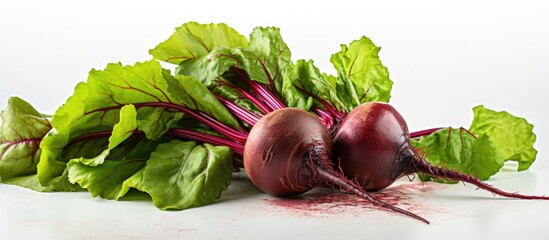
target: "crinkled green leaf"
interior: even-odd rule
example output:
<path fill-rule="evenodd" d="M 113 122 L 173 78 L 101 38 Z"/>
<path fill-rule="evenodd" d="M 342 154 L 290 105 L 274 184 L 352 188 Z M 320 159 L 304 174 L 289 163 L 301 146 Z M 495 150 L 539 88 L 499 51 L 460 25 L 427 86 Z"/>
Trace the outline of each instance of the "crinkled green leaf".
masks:
<path fill-rule="evenodd" d="M 412 141 L 413 145 L 417 148 L 421 149 L 421 153 L 427 153 L 426 160 L 433 165 L 459 171 L 463 173 L 472 175 L 482 180 L 486 180 L 491 176 L 498 172 L 503 165 L 504 160 L 503 156 L 496 145 L 489 136 L 484 134 L 480 135 L 476 138 L 465 130 L 453 128 L 446 128 Z M 434 177 L 424 174 L 420 174 L 421 180 L 430 180 Z M 438 178 L 437 181 L 445 181 Z"/>
<path fill-rule="evenodd" d="M 179 64 L 177 73 L 194 77 L 206 86 L 213 87 L 213 80 L 218 79 L 230 70 L 231 67 L 239 68 L 245 70 L 250 79 L 266 84 L 273 85 L 275 93 L 282 97 L 286 105 L 290 107 L 298 107 L 304 109 L 308 109 L 311 104 L 311 100 L 296 89 L 293 85 L 288 83 L 284 84 L 286 75 L 288 68 L 292 66 L 290 51 L 280 35 L 280 30 L 274 27 L 262 28 L 259 27 L 254 29 L 250 36 L 248 47 L 242 46 L 236 46 L 230 47 L 226 46 L 214 49 L 209 52 L 202 55 L 186 59 Z M 251 110 L 255 107 L 237 97 L 235 102 L 246 109 Z M 184 43 L 179 41 L 180 48 L 184 48 Z M 231 99 L 231 95 L 227 98 Z M 216 92 L 218 87 L 215 87 Z M 241 78 L 235 78 L 241 80 Z"/>
<path fill-rule="evenodd" d="M 177 28 L 175 32 L 168 39 L 149 51 L 154 58 L 174 64 L 178 64 L 186 60 L 200 58 L 219 48 L 247 47 L 247 39 L 232 28 L 223 23 L 217 24 L 201 24 L 194 22 L 188 22 Z"/>
<path fill-rule="evenodd" d="M 286 106 L 291 107 L 299 108 L 304 110 L 308 110 L 312 107 L 313 103 L 313 98 L 309 96 L 305 96 L 303 93 L 298 90 L 294 84 L 294 80 L 299 80 L 298 75 L 297 64 L 294 68 L 288 68 L 285 76 L 283 80 L 282 93 L 282 97 Z"/>
<path fill-rule="evenodd" d="M 45 137 L 41 144 L 42 152 L 38 166 L 38 178 L 43 185 L 53 185 L 57 191 L 69 191 L 77 189 L 79 186 L 75 186 L 68 181 L 68 174 L 66 171 L 66 164 L 71 159 L 80 157 L 87 158 L 95 158 L 108 146 L 108 136 L 97 138 L 72 141 L 69 145 L 69 140 L 64 140 L 65 136 L 60 134 L 54 129 Z"/>
<path fill-rule="evenodd" d="M 75 161 L 70 161 L 67 166 L 69 170 L 69 178 L 73 183 L 77 183 L 82 187 L 87 189 L 94 197 L 99 196 L 108 199 L 118 199 L 123 196 L 123 183 L 137 172 L 142 169 L 146 162 L 146 159 L 135 159 L 133 160 L 124 160 L 120 161 L 106 160 L 99 166 L 91 166 Z"/>
<path fill-rule="evenodd" d="M 106 199 L 113 199 L 117 200 L 124 196 L 132 188 L 142 191 L 142 187 L 138 184 L 142 181 L 142 174 L 144 170 L 144 166 L 150 155 L 160 143 L 166 142 L 170 138 L 163 138 L 159 140 L 153 141 L 143 138 L 131 138 L 126 141 L 134 142 L 133 148 L 125 148 L 116 155 L 107 157 L 103 164 L 95 166 L 91 166 L 75 161 L 70 161 L 68 164 L 69 179 L 74 182 L 87 189 L 94 197 L 99 196 Z M 111 160 L 108 158 L 119 159 L 117 160 Z"/>
<path fill-rule="evenodd" d="M 248 110 L 254 112 L 258 112 L 257 107 L 250 101 L 246 98 L 242 98 L 240 93 L 229 87 L 217 84 L 214 84 L 214 80 L 221 81 L 228 81 L 225 75 L 230 74 L 229 68 L 234 67 L 239 67 L 240 64 L 238 59 L 234 56 L 232 54 L 230 49 L 218 49 L 205 56 L 200 58 L 188 60 L 181 63 L 177 69 L 176 73 L 181 75 L 192 76 L 218 94 L 223 97 L 230 100 Z M 240 80 L 231 83 L 238 85 Z M 248 91 L 247 86 L 240 86 Z"/>
<path fill-rule="evenodd" d="M 168 91 L 168 79 L 164 79 L 164 72 L 159 63 L 155 61 L 137 63 L 133 66 L 123 66 L 119 64 L 108 64 L 105 70 L 91 70 L 87 83 L 80 83 L 76 86 L 74 94 L 69 98 L 65 104 L 56 111 L 51 122 L 55 130 L 49 133 L 40 144 L 43 152 L 38 165 L 38 176 L 42 184 L 46 185 L 61 181 L 67 181 L 62 176 L 68 161 L 74 158 L 94 158 L 107 148 L 108 141 L 104 138 L 92 137 L 96 133 L 112 131 L 114 126 L 119 120 L 119 112 L 122 107 L 128 104 L 138 105 L 144 103 L 169 103 L 185 105 L 176 98 L 171 97 Z M 180 119 L 184 114 L 170 110 L 166 107 L 148 106 L 142 106 L 137 109 L 137 123 L 138 129 L 146 133 L 148 138 L 157 139 L 168 130 L 175 119 Z"/>
<path fill-rule="evenodd" d="M 207 144 L 200 145 L 192 141 L 186 142 L 175 140 L 168 143 L 159 145 L 157 149 L 152 153 L 150 158 L 147 162 L 143 176 L 143 190 L 151 195 L 154 203 L 157 207 L 164 210 L 171 209 L 184 209 L 208 204 L 213 202 L 220 197 L 221 193 L 226 190 L 231 180 L 232 168 L 231 164 L 232 158 L 232 152 L 226 147 L 217 147 Z"/>
<path fill-rule="evenodd" d="M 147 137 L 151 139 L 157 139 L 163 135 L 169 128 L 178 122 L 182 118 L 183 114 L 179 112 L 175 112 L 167 108 L 161 107 L 140 107 L 138 110 L 137 121 L 138 129 L 146 133 Z"/>
<path fill-rule="evenodd" d="M 97 137 L 98 133 L 110 132 L 119 120 L 119 112 L 124 105 L 133 104 L 136 108 L 137 128 L 145 133 L 147 138 L 154 140 L 160 138 L 173 125 L 185 115 L 175 110 L 172 106 L 185 107 L 190 109 L 199 110 L 231 126 L 237 126 L 238 122 L 215 98 L 205 87 L 192 78 L 182 76 L 174 77 L 170 75 L 168 71 L 163 70 L 157 61 L 149 61 L 142 63 L 137 63 L 133 66 L 123 66 L 119 64 L 109 64 L 105 70 L 91 70 L 87 83 L 81 83 L 76 86 L 75 92 L 62 107 L 58 109 L 53 117 L 52 122 L 55 129 L 44 140 L 41 145 L 43 152 L 38 168 L 38 177 L 43 185 L 54 184 L 58 182 L 67 182 L 65 171 L 66 163 L 71 159 L 75 158 L 92 159 L 98 156 L 104 160 L 107 155 L 114 154 L 106 152 L 100 155 L 107 147 L 108 141 L 103 137 Z"/>
<path fill-rule="evenodd" d="M 353 83 L 344 79 L 340 77 L 336 78 L 335 77 L 336 83 L 336 85 L 337 95 L 343 104 L 346 111 L 349 112 L 356 107 L 361 104 Z"/>
<path fill-rule="evenodd" d="M 50 123 L 47 119 L 28 103 L 17 97 L 10 97 L 7 106 L 0 114 L 2 119 L 0 141 L 0 177 L 4 183 L 10 178 L 27 176 L 36 174 L 36 167 L 40 157 L 41 152 L 39 145 L 43 137 L 50 131 L 51 127 Z M 14 180 L 10 183 L 20 185 L 20 181 Z"/>
<path fill-rule="evenodd" d="M 140 189 L 136 182 L 136 174 L 143 170 L 145 165 L 151 154 L 159 144 L 169 141 L 172 138 L 164 137 L 158 140 L 150 140 L 143 137 L 133 135 L 124 141 L 124 144 L 117 145 L 105 159 L 101 164 L 91 165 L 81 161 L 81 159 L 73 159 L 67 164 L 68 176 L 69 180 L 73 183 L 78 183 L 82 188 L 86 188 L 94 197 L 98 196 L 108 199 L 118 199 L 122 197 L 132 188 Z"/>
<path fill-rule="evenodd" d="M 128 66 L 123 66 L 119 63 L 113 64 L 108 64 L 104 70 L 91 70 L 86 83 L 78 83 L 74 93 L 61 108 L 57 110 L 51 122 L 58 131 L 69 128 L 75 124 L 92 127 L 97 130 L 112 130 L 112 126 L 118 122 L 118 112 L 120 108 L 127 104 L 150 103 L 166 103 L 185 104 L 170 95 L 168 91 L 168 81 L 173 79 L 164 79 L 164 71 L 157 61 L 150 61 Z M 138 122 L 154 120 L 157 124 L 145 129 L 139 124 L 140 129 L 146 132 L 154 132 L 149 128 L 160 128 L 159 133 L 168 129 L 163 123 L 162 118 L 173 119 L 177 114 L 162 107 L 139 107 L 138 112 Z M 164 109 L 162 116 L 150 113 L 152 109 Z M 158 138 L 161 134 L 152 136 L 148 135 L 150 139 Z M 78 136 L 80 132 L 87 132 L 87 130 L 81 130 L 73 134 Z"/>
<path fill-rule="evenodd" d="M 323 108 L 325 103 L 336 110 L 343 110 L 343 105 L 338 97 L 336 88 L 326 79 L 326 75 L 320 72 L 320 71 L 314 64 L 312 60 L 307 61 L 303 60 L 298 60 L 295 65 L 292 72 L 288 77 L 292 79 L 292 84 L 298 89 L 306 95 L 313 96 L 315 100 L 315 106 Z"/>
<path fill-rule="evenodd" d="M 500 170 L 503 165 L 504 159 L 502 154 L 496 143 L 492 141 L 492 138 L 485 134 L 480 134 L 473 145 L 471 159 L 472 163 L 469 171 L 473 176 L 477 176 L 474 174 L 478 174 L 480 180 L 486 180 L 490 177 L 495 174 Z"/>
<path fill-rule="evenodd" d="M 102 164 L 107 156 L 109 156 L 111 150 L 115 148 L 120 144 L 130 137 L 137 128 L 137 124 L 136 117 L 137 113 L 135 107 L 131 104 L 125 106 L 121 108 L 119 113 L 120 117 L 118 123 L 114 125 L 112 132 L 108 140 L 108 147 L 95 157 L 91 158 L 86 158 L 82 157 L 73 159 L 69 162 L 76 162 L 81 163 L 85 165 L 92 166 L 96 166 Z"/>
<path fill-rule="evenodd" d="M 191 59 L 181 62 L 177 70 L 176 75 L 182 74 L 180 75 L 192 76 L 198 80 L 206 86 L 210 86 L 215 79 L 222 75 L 232 67 L 239 67 L 239 61 L 231 54 L 231 49 L 223 48 L 213 50 L 213 51 L 206 55 L 199 58 L 195 58 Z"/>
<path fill-rule="evenodd" d="M 287 67 L 292 65 L 291 58 L 291 53 L 288 47 L 280 35 L 280 29 L 273 27 L 256 27 L 250 35 L 249 46 L 246 48 L 236 48 L 232 50 L 232 54 L 239 60 L 239 67 L 243 69 L 247 72 L 251 79 L 264 84 L 269 84 L 272 80 L 276 93 L 281 94 L 284 76 Z"/>
<path fill-rule="evenodd" d="M 517 161 L 519 165 L 518 170 L 520 171 L 528 169 L 536 159 L 537 151 L 534 147 L 536 136 L 533 131 L 533 125 L 523 118 L 517 117 L 505 111 L 498 112 L 493 110 L 488 109 L 481 105 L 473 107 L 474 118 L 469 130 L 475 134 L 484 134 L 488 135 L 502 153 L 505 160 Z"/>
<path fill-rule="evenodd" d="M 388 102 L 390 98 L 390 93 L 393 83 L 389 78 L 389 74 L 387 69 L 380 60 L 378 54 L 380 50 L 368 37 L 362 37 L 361 39 L 353 41 L 349 46 L 342 44 L 340 52 L 333 54 L 330 59 L 338 73 L 338 78 L 337 85 L 338 95 L 347 107 L 348 112 L 360 104 L 365 102 L 376 101 Z"/>
<path fill-rule="evenodd" d="M 332 88 L 337 89 L 337 77 L 329 74 L 323 73 L 322 73 L 325 80 L 329 83 Z M 337 93 L 337 90 L 336 91 Z"/>

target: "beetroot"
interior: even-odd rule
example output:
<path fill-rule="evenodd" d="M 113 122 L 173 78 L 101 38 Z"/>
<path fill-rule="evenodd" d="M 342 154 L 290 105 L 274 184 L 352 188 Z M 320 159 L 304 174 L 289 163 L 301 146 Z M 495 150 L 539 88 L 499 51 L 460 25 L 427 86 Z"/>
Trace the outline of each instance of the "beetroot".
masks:
<path fill-rule="evenodd" d="M 262 117 L 254 126 L 250 132 L 243 153 L 244 168 L 250 179 L 259 189 L 271 195 L 280 197 L 296 195 L 310 190 L 324 183 L 331 186 L 339 186 L 343 191 L 352 192 L 379 206 L 407 215 L 427 223 L 428 221 L 410 212 L 388 204 L 371 196 L 357 184 L 344 177 L 340 172 L 335 171 L 331 162 L 331 156 L 332 148 L 330 136 L 326 128 L 317 117 L 303 110 L 294 108 L 284 108 L 270 113 Z"/>
<path fill-rule="evenodd" d="M 549 197 L 541 196 L 531 196 L 503 191 L 481 181 L 470 175 L 431 165 L 425 159 L 418 155 L 418 151 L 411 145 L 408 128 L 402 116 L 390 104 L 375 102 L 369 102 L 359 106 L 349 113 L 341 123 L 333 139 L 334 150 L 333 155 L 333 161 L 340 166 L 346 177 L 357 180 L 365 191 L 374 191 L 386 188 L 399 178 L 405 175 L 416 173 L 425 173 L 433 176 L 456 181 L 466 182 L 501 196 L 526 199 L 542 199 L 549 200 Z"/>

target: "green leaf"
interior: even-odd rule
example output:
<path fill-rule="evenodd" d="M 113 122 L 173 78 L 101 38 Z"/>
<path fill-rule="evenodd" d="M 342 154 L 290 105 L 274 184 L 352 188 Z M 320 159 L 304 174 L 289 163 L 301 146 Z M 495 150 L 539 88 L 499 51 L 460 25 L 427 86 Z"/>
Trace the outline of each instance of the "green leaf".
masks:
<path fill-rule="evenodd" d="M 348 112 L 360 104 L 365 102 L 376 101 L 388 102 L 390 98 L 390 93 L 393 83 L 389 78 L 389 74 L 387 69 L 380 60 L 378 54 L 380 50 L 368 37 L 362 37 L 361 39 L 353 41 L 349 46 L 342 44 L 340 52 L 333 54 L 330 59 L 338 73 L 337 89 L 340 100 L 344 101 L 347 106 Z"/>
<path fill-rule="evenodd" d="M 61 135 L 54 129 L 45 137 L 41 144 L 42 152 L 38 166 L 37 176 L 41 184 L 46 186 L 49 185 L 56 186 L 55 191 L 72 191 L 80 188 L 71 184 L 68 179 L 68 173 L 66 170 L 66 165 L 70 159 L 82 157 L 85 158 L 95 158 L 108 146 L 108 136 L 98 138 L 78 140 L 69 142 L 70 141 L 64 139 L 66 135 Z"/>
<path fill-rule="evenodd" d="M 312 96 L 315 98 L 314 102 L 317 107 L 324 108 L 320 101 L 322 101 L 327 104 L 335 110 L 343 110 L 343 105 L 337 95 L 337 91 L 334 85 L 331 84 L 329 80 L 326 79 L 326 75 L 321 73 L 312 60 L 307 61 L 303 60 L 298 60 L 295 65 L 292 72 L 288 77 L 292 79 L 292 84 L 302 91 L 307 95 Z"/>
<path fill-rule="evenodd" d="M 258 107 L 251 101 L 248 99 L 244 97 L 238 92 L 232 88 L 227 86 L 221 85 L 216 87 L 212 89 L 215 93 L 231 101 L 248 110 L 248 111 L 260 114 L 262 113 Z"/>
<path fill-rule="evenodd" d="M 137 63 L 133 66 L 123 66 L 119 64 L 109 64 L 103 71 L 91 70 L 86 83 L 80 83 L 76 86 L 74 94 L 69 98 L 65 104 L 56 111 L 51 121 L 55 131 L 50 132 L 40 144 L 43 152 L 38 165 L 38 177 L 41 183 L 46 185 L 61 181 L 66 181 L 66 179 L 60 178 L 65 170 L 66 164 L 70 159 L 82 157 L 87 158 L 94 158 L 107 148 L 108 141 L 103 137 L 97 137 L 93 134 L 112 131 L 114 126 L 119 120 L 119 110 L 127 104 L 160 103 L 185 104 L 169 95 L 167 81 L 164 77 L 164 72 L 159 63 L 155 61 L 141 63 Z M 137 123 L 138 129 L 144 131 L 149 139 L 157 139 L 170 128 L 174 121 L 183 117 L 182 113 L 171 111 L 167 107 L 155 106 L 142 106 L 137 109 Z"/>
<path fill-rule="evenodd" d="M 281 95 L 284 76 L 287 67 L 292 66 L 291 57 L 291 53 L 288 47 L 280 35 L 280 29 L 273 27 L 257 27 L 251 32 L 248 48 L 236 48 L 232 50 L 232 54 L 239 60 L 239 67 L 243 69 L 247 72 L 251 79 L 260 82 L 264 84 L 268 84 L 272 81 L 275 87 L 275 91 Z"/>
<path fill-rule="evenodd" d="M 216 49 L 202 57 L 190 59 L 185 61 L 181 62 L 175 75 L 183 75 L 192 76 L 208 87 L 212 85 L 212 81 L 222 75 L 232 67 L 238 67 L 239 63 L 238 59 L 233 56 L 230 49 L 225 48 Z"/>
<path fill-rule="evenodd" d="M 113 149 L 130 137 L 137 128 L 137 112 L 132 104 L 130 104 L 125 106 L 120 109 L 120 119 L 118 123 L 112 128 L 112 133 L 109 139 L 109 144 L 108 149 Z"/>
<path fill-rule="evenodd" d="M 205 87 L 192 78 L 182 76 L 174 77 L 170 75 L 168 71 L 163 70 L 158 62 L 155 60 L 124 67 L 120 64 L 110 64 L 103 70 L 91 70 L 87 83 L 81 83 L 76 86 L 75 92 L 62 107 L 57 110 L 52 119 L 54 130 L 44 138 L 41 144 L 43 151 L 38 168 L 38 177 L 41 183 L 45 185 L 61 182 L 68 182 L 64 174 L 67 162 L 73 158 L 94 159 L 99 155 L 99 159 L 91 160 L 99 163 L 109 155 L 116 154 L 105 152 L 100 155 L 108 146 L 109 142 L 105 135 L 109 136 L 114 127 L 118 123 L 120 110 L 124 105 L 133 104 L 136 109 L 137 129 L 145 133 L 147 138 L 153 140 L 160 139 L 166 131 L 183 118 L 184 114 L 176 109 L 187 108 L 204 112 L 231 126 L 239 124 Z"/>
<path fill-rule="evenodd" d="M 76 183 L 80 186 L 87 189 L 94 197 L 99 196 L 103 198 L 117 200 L 125 195 L 131 187 L 139 189 L 136 183 L 136 174 L 143 171 L 145 165 L 151 154 L 159 144 L 169 141 L 172 138 L 164 137 L 158 140 L 151 140 L 141 137 L 131 136 L 122 144 L 117 145 L 105 159 L 101 164 L 95 165 L 86 164 L 79 159 L 73 159 L 67 164 L 68 178 L 72 183 Z"/>
<path fill-rule="evenodd" d="M 313 103 L 313 98 L 306 96 L 295 87 L 294 83 L 298 78 L 298 71 L 297 64 L 295 68 L 288 68 L 287 73 L 283 80 L 282 93 L 282 97 L 284 100 L 285 106 L 299 108 L 304 110 L 308 110 L 312 107 Z"/>
<path fill-rule="evenodd" d="M 113 149 L 132 135 L 137 128 L 137 122 L 136 118 L 137 116 L 137 112 L 134 106 L 130 104 L 121 108 L 120 113 L 119 111 L 120 118 L 119 122 L 115 125 L 114 125 L 112 133 L 109 138 L 109 142 L 108 149 Z"/>
<path fill-rule="evenodd" d="M 332 88 L 337 89 L 337 77 L 335 76 L 324 73 L 322 73 L 325 80 L 329 83 Z M 337 90 L 336 91 L 337 93 Z"/>
<path fill-rule="evenodd" d="M 82 187 L 87 189 L 94 197 L 99 196 L 108 199 L 118 199 L 124 195 L 127 190 L 123 192 L 123 183 L 137 172 L 142 169 L 146 162 L 146 159 L 136 159 L 132 160 L 123 160 L 121 161 L 105 160 L 104 163 L 98 166 L 91 166 L 75 161 L 68 162 L 69 178 L 72 183 L 77 183 Z"/>
<path fill-rule="evenodd" d="M 412 140 L 413 145 L 417 148 L 421 149 L 421 153 L 427 153 L 426 161 L 433 165 L 454 170 L 474 176 L 482 180 L 486 180 L 491 176 L 498 172 L 503 165 L 504 160 L 503 156 L 489 136 L 484 134 L 480 135 L 476 138 L 465 130 L 453 128 L 446 128 L 435 132 L 427 136 L 422 137 L 417 140 Z M 434 178 L 424 174 L 420 174 L 421 180 L 429 180 Z M 443 181 L 441 178 L 436 181 Z"/>
<path fill-rule="evenodd" d="M 34 175 L 30 175 L 12 178 L 6 179 L 2 179 L 2 183 L 8 184 L 15 185 L 27 188 L 37 191 L 42 192 L 49 192 L 54 190 L 54 186 L 42 186 L 39 182 L 36 174 L 32 174 Z"/>
<path fill-rule="evenodd" d="M 143 178 L 144 168 L 141 169 L 141 170 L 137 172 L 129 178 L 124 181 L 122 185 L 122 188 L 120 192 L 119 197 L 123 196 L 132 188 L 136 189 L 142 192 L 144 192 L 143 185 Z"/>
<path fill-rule="evenodd" d="M 346 111 L 349 112 L 351 111 L 359 105 L 361 104 L 355 88 L 353 83 L 342 78 L 338 77 L 337 79 L 336 77 L 336 85 L 337 95 L 338 97 L 342 102 Z"/>
<path fill-rule="evenodd" d="M 10 178 L 34 175 L 36 172 L 36 167 L 39 161 L 41 152 L 39 145 L 43 137 L 50 131 L 51 127 L 50 122 L 28 103 L 17 97 L 11 97 L 8 101 L 7 108 L 0 113 L 2 119 L 0 141 L 0 178 L 5 182 Z M 16 184 L 21 182 L 13 180 L 11 184 Z"/>
<path fill-rule="evenodd" d="M 312 100 L 309 100 L 290 84 L 284 85 L 285 77 L 288 68 L 292 66 L 290 51 L 280 35 L 279 28 L 269 27 L 267 28 L 255 28 L 250 36 L 249 46 L 236 46 L 230 47 L 226 46 L 213 49 L 209 52 L 183 61 L 178 65 L 177 75 L 181 74 L 195 77 L 199 81 L 203 84 L 218 91 L 218 86 L 213 87 L 214 80 L 218 80 L 224 76 L 233 67 L 245 70 L 251 79 L 264 84 L 272 84 L 276 93 L 281 96 L 288 106 L 308 109 Z M 234 101 L 241 106 L 252 111 L 253 107 L 250 102 L 236 98 Z M 243 80 L 239 78 L 233 78 L 236 82 L 232 82 L 240 86 L 238 82 Z M 183 42 L 178 42 L 180 48 L 184 48 Z M 230 99 L 233 95 L 221 95 Z M 231 93 L 224 91 L 225 94 Z"/>
<path fill-rule="evenodd" d="M 517 117 L 505 111 L 498 112 L 493 110 L 488 109 L 481 105 L 473 107 L 474 118 L 470 128 L 470 131 L 477 135 L 484 134 L 488 135 L 497 146 L 502 153 L 505 160 L 517 161 L 519 164 L 518 170 L 520 171 L 528 169 L 536 159 L 537 151 L 534 147 L 536 136 L 533 132 L 533 125 L 523 118 Z"/>
<path fill-rule="evenodd" d="M 496 143 L 493 142 L 491 137 L 487 135 L 483 134 L 478 136 L 478 137 L 473 145 L 471 159 L 472 163 L 469 172 L 475 176 L 474 174 L 477 173 L 479 174 L 479 179 L 483 180 L 487 180 L 491 176 L 495 174 L 500 170 L 503 165 L 504 160 L 503 156 Z"/>
<path fill-rule="evenodd" d="M 125 106 L 120 109 L 120 119 L 118 123 L 114 125 L 113 130 L 108 140 L 108 144 L 107 148 L 94 158 L 86 158 L 82 157 L 73 159 L 69 162 L 76 162 L 84 164 L 90 166 L 96 166 L 102 164 L 107 156 L 109 156 L 111 150 L 115 148 L 120 144 L 130 137 L 137 128 L 137 124 L 136 117 L 137 113 L 135 108 L 132 104 Z"/>
<path fill-rule="evenodd" d="M 232 152 L 226 147 L 217 147 L 207 144 L 200 145 L 192 141 L 184 142 L 175 140 L 168 143 L 159 145 L 155 152 L 152 153 L 150 158 L 147 162 L 143 176 L 143 190 L 150 194 L 155 205 L 162 210 L 173 209 L 184 209 L 208 204 L 213 202 L 220 197 L 221 193 L 226 190 L 231 180 L 232 169 L 231 165 L 232 157 Z"/>
<path fill-rule="evenodd" d="M 187 106 L 192 109 L 198 110 L 209 115 L 214 117 L 221 122 L 226 124 L 236 129 L 239 129 L 239 124 L 230 111 L 222 105 L 212 93 L 201 83 L 193 77 L 181 75 L 177 75 L 174 77 L 168 74 L 165 78 L 175 78 L 169 82 L 169 89 L 170 93 Z"/>
<path fill-rule="evenodd" d="M 98 196 L 108 199 L 118 199 L 123 196 L 130 189 L 123 185 L 125 181 L 143 168 L 150 154 L 160 142 L 153 141 L 139 137 L 130 138 L 137 127 L 137 111 L 133 105 L 126 105 L 120 109 L 120 113 L 119 122 L 113 128 L 112 133 L 108 139 L 108 147 L 97 156 L 93 158 L 79 158 L 71 159 L 67 164 L 68 178 L 71 183 L 78 183 L 82 188 L 86 188 L 94 197 Z M 121 144 L 126 141 L 126 144 Z M 127 142 L 134 142 L 129 144 Z"/>
<path fill-rule="evenodd" d="M 104 70 L 91 70 L 86 83 L 78 83 L 75 92 L 62 107 L 57 110 L 51 122 L 58 131 L 73 128 L 74 124 L 87 128 L 93 128 L 97 130 L 111 130 L 113 125 L 118 122 L 118 112 L 123 105 L 145 103 L 171 103 L 185 105 L 169 94 L 168 89 L 168 82 L 172 78 L 164 79 L 164 70 L 157 61 L 137 63 L 133 66 L 123 66 L 119 63 L 113 64 L 108 64 Z M 140 129 L 146 132 L 151 139 L 160 137 L 169 127 L 164 125 L 165 121 L 171 120 L 182 115 L 161 107 L 138 107 L 138 125 Z M 144 121 L 157 123 L 146 128 L 142 126 Z M 80 130 L 72 135 L 78 135 L 82 132 L 87 132 L 87 130 Z M 158 117 L 157 109 L 161 109 L 163 114 Z"/>
<path fill-rule="evenodd" d="M 223 23 L 217 24 L 201 24 L 194 22 L 188 22 L 177 28 L 175 32 L 168 39 L 149 51 L 154 58 L 174 64 L 178 64 L 186 60 L 199 58 L 219 48 L 247 47 L 247 39 L 232 28 Z"/>

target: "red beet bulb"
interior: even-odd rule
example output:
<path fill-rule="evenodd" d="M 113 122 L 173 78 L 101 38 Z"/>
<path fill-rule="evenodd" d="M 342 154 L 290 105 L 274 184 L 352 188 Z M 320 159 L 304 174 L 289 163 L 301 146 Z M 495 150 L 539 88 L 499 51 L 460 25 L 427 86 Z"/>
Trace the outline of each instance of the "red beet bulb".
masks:
<path fill-rule="evenodd" d="M 332 146 L 330 136 L 326 128 L 317 117 L 303 110 L 292 108 L 284 108 L 270 113 L 262 117 L 254 126 L 250 132 L 245 145 L 243 157 L 244 168 L 250 179 L 259 189 L 271 195 L 281 197 L 301 194 L 323 184 L 340 187 L 342 191 L 351 192 L 370 201 L 374 204 L 412 217 L 427 223 L 425 219 L 413 213 L 381 201 L 373 197 L 365 191 L 357 184 L 344 177 L 341 173 L 334 170 L 331 160 Z"/>
<path fill-rule="evenodd" d="M 481 181 L 470 175 L 447 169 L 434 166 L 418 155 L 418 151 L 411 145 L 408 128 L 402 116 L 390 104 L 375 102 L 362 104 L 350 112 L 341 123 L 332 141 L 334 147 L 333 160 L 334 164 L 338 164 L 347 178 L 355 179 L 365 191 L 376 191 L 388 187 L 397 179 L 405 175 L 416 173 L 423 173 L 447 179 L 469 183 L 498 195 L 506 197 L 526 199 L 540 199 L 549 200 L 549 197 L 525 195 L 503 191 Z"/>

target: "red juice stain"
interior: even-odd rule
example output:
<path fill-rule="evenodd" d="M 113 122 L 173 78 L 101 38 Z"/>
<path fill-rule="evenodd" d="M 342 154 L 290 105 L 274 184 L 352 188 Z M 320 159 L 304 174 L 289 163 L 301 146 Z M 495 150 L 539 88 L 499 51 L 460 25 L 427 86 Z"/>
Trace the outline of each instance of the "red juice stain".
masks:
<path fill-rule="evenodd" d="M 386 211 L 384 208 L 374 205 L 368 201 L 355 195 L 338 191 L 327 187 L 318 188 L 304 194 L 290 198 L 264 199 L 267 204 L 274 207 L 278 210 L 286 210 L 300 216 L 309 217 L 316 217 L 340 215 L 363 216 L 366 212 L 379 211 Z M 430 183 L 426 183 L 419 182 L 413 183 L 403 184 L 388 188 L 378 192 L 370 193 L 376 198 L 389 204 L 409 210 L 417 214 L 423 214 L 435 211 L 441 213 L 440 209 L 431 208 L 424 202 L 417 202 L 412 196 L 415 194 L 424 194 L 432 192 L 436 188 Z"/>

